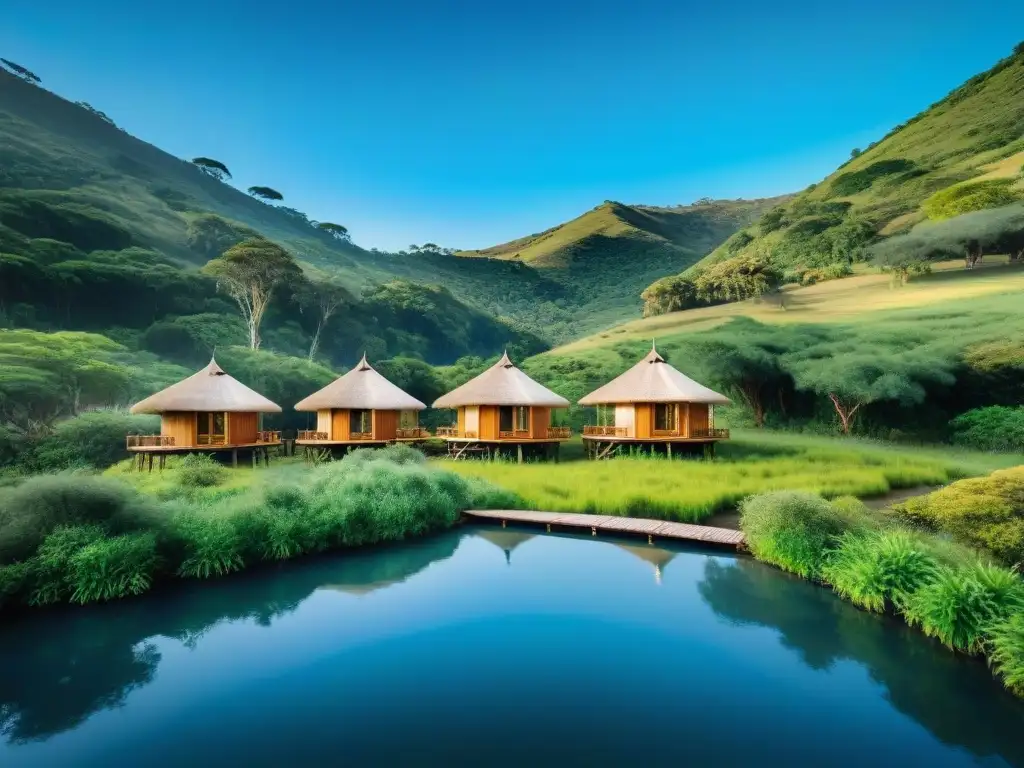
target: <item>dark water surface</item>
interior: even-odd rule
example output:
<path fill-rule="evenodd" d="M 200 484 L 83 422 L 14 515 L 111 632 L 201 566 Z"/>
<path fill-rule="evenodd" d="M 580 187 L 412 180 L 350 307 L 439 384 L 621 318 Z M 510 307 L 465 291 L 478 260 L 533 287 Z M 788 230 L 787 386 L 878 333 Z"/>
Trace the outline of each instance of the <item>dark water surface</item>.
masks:
<path fill-rule="evenodd" d="M 0 629 L 0 766 L 462 765 L 843 765 L 1024 765 L 1024 707 L 1001 690 L 981 663 L 959 659 L 894 621 L 862 613 L 823 590 L 746 559 L 706 550 L 663 549 L 636 542 L 545 536 L 500 528 L 468 528 L 406 546 L 297 563 L 106 606 L 31 614 Z"/>

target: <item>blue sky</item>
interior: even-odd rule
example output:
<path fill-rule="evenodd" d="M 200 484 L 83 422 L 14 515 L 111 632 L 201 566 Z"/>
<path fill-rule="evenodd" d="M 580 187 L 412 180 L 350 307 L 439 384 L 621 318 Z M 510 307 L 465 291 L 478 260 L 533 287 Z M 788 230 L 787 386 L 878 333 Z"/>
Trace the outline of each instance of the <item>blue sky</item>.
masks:
<path fill-rule="evenodd" d="M 858 2 L 623 2 L 372 0 L 365 2 L 240 2 L 233 0 L 154 2 L 47 0 L 5 11 L 0 34 L 0 55 L 27 66 L 63 97 L 91 102 L 128 131 L 180 157 L 212 156 L 228 164 L 238 186 L 270 185 L 312 218 L 344 223 L 360 245 L 393 249 L 427 241 L 474 249 L 545 229 L 609 199 L 670 206 L 703 197 L 757 197 L 797 190 L 829 173 L 856 146 L 863 146 L 1011 51 L 1024 35 L 1024 4 L 1015 0 Z"/>

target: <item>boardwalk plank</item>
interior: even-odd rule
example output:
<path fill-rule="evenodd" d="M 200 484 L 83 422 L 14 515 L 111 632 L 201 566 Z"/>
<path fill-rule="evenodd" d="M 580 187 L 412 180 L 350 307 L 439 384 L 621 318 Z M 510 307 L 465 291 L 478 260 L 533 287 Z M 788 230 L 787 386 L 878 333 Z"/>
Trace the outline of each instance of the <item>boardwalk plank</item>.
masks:
<path fill-rule="evenodd" d="M 464 513 L 468 518 L 552 525 L 617 533 L 627 533 L 644 534 L 658 537 L 723 545 L 741 548 L 746 542 L 742 532 L 714 527 L 660 520 L 614 516 L 522 510 L 471 510 Z"/>

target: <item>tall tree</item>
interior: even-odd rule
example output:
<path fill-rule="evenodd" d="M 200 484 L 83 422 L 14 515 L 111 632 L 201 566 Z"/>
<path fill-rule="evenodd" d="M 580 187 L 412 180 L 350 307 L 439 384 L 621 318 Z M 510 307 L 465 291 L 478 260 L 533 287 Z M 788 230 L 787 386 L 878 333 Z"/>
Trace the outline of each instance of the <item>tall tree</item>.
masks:
<path fill-rule="evenodd" d="M 249 333 L 250 348 L 259 349 L 261 341 L 259 331 L 264 316 L 276 289 L 283 284 L 296 282 L 302 279 L 301 269 L 291 254 L 276 244 L 261 238 L 250 238 L 226 250 L 223 255 L 210 261 L 202 268 L 202 272 L 216 278 L 218 288 L 234 299 L 247 326 Z"/>
<path fill-rule="evenodd" d="M 251 196 L 267 200 L 278 201 L 283 200 L 283 195 L 279 192 L 267 186 L 250 186 L 247 191 Z"/>
<path fill-rule="evenodd" d="M 346 242 L 350 242 L 350 235 L 346 227 L 332 222 L 318 222 L 317 227 L 331 235 L 335 239 Z"/>
<path fill-rule="evenodd" d="M 0 57 L 0 62 L 13 74 L 26 82 L 36 85 L 41 84 L 41 79 L 35 73 L 20 65 L 12 61 Z"/>
<path fill-rule="evenodd" d="M 219 161 L 208 157 L 196 157 L 190 161 L 199 168 L 204 173 L 222 182 L 226 178 L 230 179 L 232 176 L 226 165 Z"/>
<path fill-rule="evenodd" d="M 353 301 L 353 297 L 341 284 L 331 280 L 306 280 L 295 290 L 295 296 L 300 306 L 300 311 L 304 312 L 308 311 L 313 313 L 316 323 L 308 353 L 308 358 L 311 362 L 315 357 L 319 347 L 321 335 L 331 318 L 342 305 Z"/>

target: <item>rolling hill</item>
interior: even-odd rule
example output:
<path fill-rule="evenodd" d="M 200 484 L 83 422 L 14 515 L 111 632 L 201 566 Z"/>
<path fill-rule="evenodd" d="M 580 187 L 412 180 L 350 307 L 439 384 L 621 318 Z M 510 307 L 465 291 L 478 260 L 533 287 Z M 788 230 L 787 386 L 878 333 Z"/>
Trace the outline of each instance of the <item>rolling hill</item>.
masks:
<path fill-rule="evenodd" d="M 862 150 L 854 149 L 849 160 L 827 177 L 768 212 L 753 226 L 744 228 L 682 274 L 692 278 L 714 263 L 737 256 L 761 256 L 798 278 L 804 270 L 840 265 L 870 258 L 880 241 L 929 225 L 928 219 L 944 219 L 977 210 L 1005 205 L 1024 198 L 1024 43 L 1011 55 L 957 88 L 942 100 L 893 129 L 879 141 Z M 954 235 L 947 250 L 952 254 L 962 247 Z"/>

